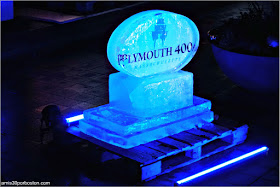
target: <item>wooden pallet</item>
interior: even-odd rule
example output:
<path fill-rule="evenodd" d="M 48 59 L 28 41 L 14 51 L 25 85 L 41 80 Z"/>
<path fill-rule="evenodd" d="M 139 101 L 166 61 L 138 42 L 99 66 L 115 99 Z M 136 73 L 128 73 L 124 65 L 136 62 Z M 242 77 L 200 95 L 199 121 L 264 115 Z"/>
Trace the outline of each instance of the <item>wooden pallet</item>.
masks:
<path fill-rule="evenodd" d="M 141 181 L 147 181 L 178 168 L 185 166 L 198 161 L 204 158 L 227 149 L 243 142 L 244 142 L 247 136 L 248 126 L 246 125 L 239 125 L 235 122 L 222 118 L 219 120 L 214 121 L 212 126 L 206 123 L 202 128 L 188 130 L 175 135 L 174 135 L 157 140 L 129 149 L 123 149 L 109 144 L 84 134 L 79 131 L 79 129 L 73 126 L 68 129 L 68 132 L 83 139 L 85 139 L 103 148 L 107 151 L 119 156 L 122 158 L 126 158 L 136 163 L 140 182 Z"/>

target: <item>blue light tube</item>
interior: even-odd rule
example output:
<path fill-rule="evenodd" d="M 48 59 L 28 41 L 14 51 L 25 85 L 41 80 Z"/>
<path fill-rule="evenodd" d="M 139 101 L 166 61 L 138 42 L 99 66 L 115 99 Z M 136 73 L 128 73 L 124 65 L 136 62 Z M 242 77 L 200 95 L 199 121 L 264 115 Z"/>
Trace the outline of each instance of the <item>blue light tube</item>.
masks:
<path fill-rule="evenodd" d="M 84 118 L 83 114 L 75 116 L 68 118 L 66 118 L 67 123 L 69 123 L 77 121 L 84 119 Z"/>
<path fill-rule="evenodd" d="M 181 180 L 180 180 L 176 182 L 179 186 L 181 184 L 189 181 L 204 175 L 216 170 L 217 170 L 226 166 L 234 163 L 244 159 L 248 157 L 252 156 L 261 152 L 268 150 L 269 149 L 265 146 L 263 147 L 262 147 L 253 151 L 238 157 L 223 163 L 208 169 L 198 173 L 190 176 Z"/>

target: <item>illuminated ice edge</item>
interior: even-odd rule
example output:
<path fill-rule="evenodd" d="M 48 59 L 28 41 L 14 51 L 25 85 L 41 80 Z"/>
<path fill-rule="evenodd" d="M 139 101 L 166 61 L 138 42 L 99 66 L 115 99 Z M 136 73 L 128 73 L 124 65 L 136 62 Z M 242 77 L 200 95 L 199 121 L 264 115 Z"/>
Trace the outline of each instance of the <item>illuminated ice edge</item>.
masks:
<path fill-rule="evenodd" d="M 81 115 L 79 115 L 68 118 L 65 119 L 67 123 L 69 123 L 77 121 L 84 119 L 84 117 L 82 113 Z"/>
<path fill-rule="evenodd" d="M 262 147 L 253 151 L 238 157 L 223 163 L 200 172 L 196 174 L 195 174 L 183 179 L 176 182 L 178 185 L 182 184 L 199 177 L 214 171 L 239 161 L 252 156 L 256 154 L 260 153 L 267 150 L 268 152 L 268 147 L 264 146 L 265 147 Z"/>

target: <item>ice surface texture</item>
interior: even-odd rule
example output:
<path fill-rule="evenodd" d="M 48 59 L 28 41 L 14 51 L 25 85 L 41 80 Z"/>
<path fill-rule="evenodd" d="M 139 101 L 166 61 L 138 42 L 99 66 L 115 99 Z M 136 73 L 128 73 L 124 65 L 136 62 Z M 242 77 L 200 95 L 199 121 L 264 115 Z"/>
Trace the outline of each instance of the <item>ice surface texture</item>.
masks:
<path fill-rule="evenodd" d="M 93 119 L 90 124 L 88 121 L 84 120 L 79 121 L 79 129 L 84 133 L 98 139 L 106 142 L 113 145 L 127 149 L 159 139 L 172 135 L 176 134 L 189 129 L 196 128 L 196 126 L 201 127 L 205 122 L 212 122 L 214 117 L 212 111 L 207 111 L 185 118 L 169 123 L 167 123 L 151 128 L 142 131 L 127 135 L 122 136 L 113 131 L 109 128 L 102 127 L 103 122 L 98 121 L 94 122 Z"/>
<path fill-rule="evenodd" d="M 132 113 L 136 115 L 139 113 L 139 115 L 147 117 L 166 112 L 193 105 L 193 75 L 192 73 L 181 70 L 173 73 L 156 75 L 151 77 L 146 78 L 139 78 L 127 75 L 121 72 L 116 73 L 109 75 L 109 99 L 110 103 L 113 103 L 118 106 L 118 108 L 123 110 L 127 113 Z"/>
<path fill-rule="evenodd" d="M 108 59 L 115 69 L 132 76 L 141 77 L 167 72 L 174 72 L 183 68 L 194 57 L 199 45 L 199 32 L 193 21 L 183 15 L 161 10 L 149 10 L 134 15 L 124 21 L 115 29 L 110 38 L 107 47 L 107 51 Z"/>
<path fill-rule="evenodd" d="M 101 127 L 107 129 L 109 129 L 117 134 L 122 135 L 127 135 L 142 131 L 147 129 L 152 128 L 168 123 L 187 118 L 191 116 L 199 114 L 205 112 L 210 111 L 211 107 L 211 101 L 194 96 L 194 105 L 168 112 L 159 114 L 152 117 L 142 117 L 141 115 L 137 116 L 124 112 L 119 110 L 117 106 L 110 104 L 105 105 L 90 109 L 84 111 L 84 118 L 89 124 Z"/>

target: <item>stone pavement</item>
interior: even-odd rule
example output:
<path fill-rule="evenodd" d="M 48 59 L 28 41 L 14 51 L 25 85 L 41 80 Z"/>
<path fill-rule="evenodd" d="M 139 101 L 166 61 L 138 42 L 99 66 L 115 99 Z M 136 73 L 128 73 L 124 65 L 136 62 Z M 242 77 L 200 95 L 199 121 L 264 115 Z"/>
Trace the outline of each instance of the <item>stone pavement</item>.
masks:
<path fill-rule="evenodd" d="M 57 150 L 50 151 L 46 146 L 39 145 L 39 137 L 40 113 L 44 107 L 50 104 L 54 104 L 59 106 L 64 116 L 70 116 L 82 113 L 83 110 L 108 103 L 108 75 L 117 71 L 109 64 L 106 55 L 106 41 L 115 27 L 125 18 L 140 11 L 155 8 L 172 11 L 185 15 L 190 18 L 197 24 L 201 37 L 200 47 L 193 60 L 183 69 L 194 73 L 194 94 L 212 101 L 213 111 L 218 114 L 249 124 L 249 130 L 248 139 L 245 143 L 216 156 L 212 156 L 190 166 L 181 168 L 148 182 L 142 185 L 173 185 L 175 181 L 187 176 L 188 172 L 193 172 L 217 162 L 248 150 L 265 145 L 270 148 L 268 155 L 260 155 L 247 162 L 243 162 L 201 178 L 190 183 L 187 185 L 243 185 L 268 185 L 279 186 L 279 101 L 278 94 L 266 95 L 249 92 L 237 86 L 224 75 L 216 63 L 212 53 L 210 45 L 206 38 L 207 31 L 228 17 L 237 16 L 241 10 L 246 10 L 247 2 L 150 2 L 129 10 L 112 13 L 100 17 L 69 24 L 64 28 L 70 32 L 63 37 L 62 26 L 52 26 L 45 30 L 33 32 L 34 36 L 31 43 L 27 43 L 29 38 L 13 39 L 14 46 L 18 46 L 14 51 L 30 51 L 29 46 L 40 54 L 23 55 L 11 61 L 2 60 L 1 107 L 1 149 L 2 181 L 51 181 L 52 185 L 68 185 L 76 179 L 79 185 L 131 185 L 128 179 L 123 180 L 111 180 L 109 176 L 101 176 L 87 165 L 87 159 L 97 160 L 99 152 L 95 152 L 88 156 L 81 148 L 73 149 L 77 151 L 61 153 Z M 43 40 L 37 41 L 41 32 L 47 35 L 50 30 L 61 37 L 57 45 L 50 35 Z M 77 33 L 80 27 L 82 33 L 71 36 L 72 29 Z M 55 151 L 61 160 L 55 158 L 50 154 Z M 61 164 L 60 169 L 56 169 L 56 164 Z M 83 32 L 87 26 L 89 31 Z M 40 41 L 44 47 L 40 48 Z M 57 50 L 56 54 L 50 51 Z M 42 52 L 46 48 L 48 52 Z"/>

